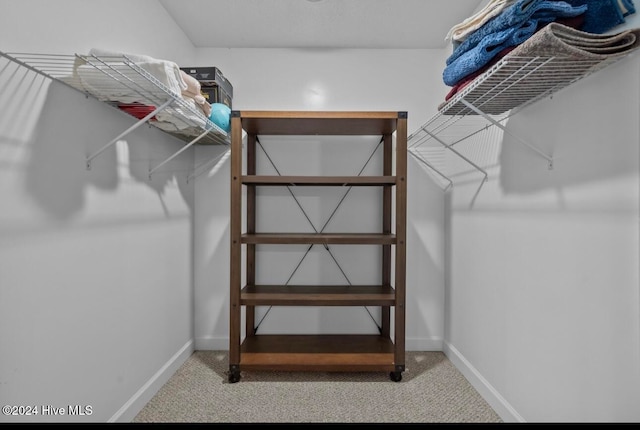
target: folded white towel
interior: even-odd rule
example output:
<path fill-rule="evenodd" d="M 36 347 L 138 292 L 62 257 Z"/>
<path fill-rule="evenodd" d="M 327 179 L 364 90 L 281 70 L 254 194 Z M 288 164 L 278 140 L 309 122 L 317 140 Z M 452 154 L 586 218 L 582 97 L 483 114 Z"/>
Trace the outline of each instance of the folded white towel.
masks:
<path fill-rule="evenodd" d="M 176 95 L 180 96 L 182 92 L 188 88 L 182 76 L 180 68 L 175 62 L 154 58 L 147 55 L 132 54 L 103 50 L 94 48 L 89 51 L 89 56 L 93 56 L 101 58 L 105 58 L 109 61 L 118 61 L 118 58 L 124 59 L 125 58 L 129 60 L 152 75 Z"/>
<path fill-rule="evenodd" d="M 459 42 L 463 41 L 468 35 L 478 29 L 492 18 L 499 14 L 508 6 L 514 3 L 517 0 L 491 0 L 488 4 L 475 14 L 469 17 L 462 22 L 452 27 L 449 31 L 444 40 L 452 39 Z"/>
<path fill-rule="evenodd" d="M 187 85 L 187 89 L 182 91 L 182 96 L 185 98 L 189 98 L 193 99 L 201 110 L 202 110 L 206 117 L 209 117 L 211 110 L 211 106 L 204 97 L 201 92 L 201 84 L 197 79 L 181 70 L 182 77 Z"/>
<path fill-rule="evenodd" d="M 182 129 L 197 127 L 206 127 L 206 118 L 196 112 L 205 113 L 205 108 L 211 105 L 204 106 L 193 97 L 184 95 L 188 90 L 188 86 L 183 77 L 182 72 L 176 63 L 170 61 L 157 59 L 146 55 L 128 54 L 97 49 L 91 49 L 85 61 L 77 60 L 75 66 L 75 74 L 79 79 L 82 85 L 87 91 L 103 101 L 116 101 L 122 103 L 140 103 L 145 105 L 156 106 L 170 97 L 158 99 L 158 95 L 164 95 L 150 80 L 136 77 L 130 73 L 131 69 L 125 62 L 131 62 L 151 75 L 176 99 L 180 101 L 174 103 L 169 107 L 156 115 L 157 120 L 171 123 L 173 128 Z M 136 83 L 132 84 L 127 78 L 122 78 L 118 72 L 123 73 L 131 79 L 132 75 Z M 152 98 L 149 94 L 155 94 Z"/>

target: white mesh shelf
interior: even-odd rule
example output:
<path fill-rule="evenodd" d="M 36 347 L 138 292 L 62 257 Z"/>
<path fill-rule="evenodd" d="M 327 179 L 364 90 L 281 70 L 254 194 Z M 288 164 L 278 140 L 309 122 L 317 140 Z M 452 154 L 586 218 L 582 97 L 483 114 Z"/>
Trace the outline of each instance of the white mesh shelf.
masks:
<path fill-rule="evenodd" d="M 181 95 L 174 92 L 146 70 L 140 67 L 125 55 L 113 56 L 42 54 L 32 53 L 4 53 L 0 51 L 0 55 L 46 77 L 64 83 L 81 92 L 92 96 L 115 107 L 130 107 L 123 110 L 140 120 L 145 118 L 143 114 L 134 114 L 136 108 L 141 112 L 146 113 L 158 109 L 157 114 L 144 121 L 186 142 L 205 144 L 229 145 L 230 140 L 227 133 L 207 118 L 201 110 L 184 99 Z M 117 100 L 117 94 L 125 94 L 128 99 L 135 99 L 135 105 Z M 83 66 L 83 77 L 78 72 L 78 65 Z M 92 83 L 89 87 L 86 83 L 87 79 Z"/>
<path fill-rule="evenodd" d="M 453 147 L 457 144 L 493 126 L 500 127 L 505 133 L 512 134 L 502 123 L 525 107 L 553 94 L 577 81 L 618 61 L 632 54 L 598 59 L 580 60 L 563 57 L 527 57 L 507 55 L 445 102 L 440 104 L 438 112 L 407 138 L 409 150 L 416 155 L 425 156 L 425 148 L 429 146 L 444 146 L 463 158 Z M 552 158 L 535 147 L 512 135 L 548 161 L 549 168 L 554 167 Z M 486 176 L 485 172 L 471 160 L 464 158 L 467 162 Z"/>

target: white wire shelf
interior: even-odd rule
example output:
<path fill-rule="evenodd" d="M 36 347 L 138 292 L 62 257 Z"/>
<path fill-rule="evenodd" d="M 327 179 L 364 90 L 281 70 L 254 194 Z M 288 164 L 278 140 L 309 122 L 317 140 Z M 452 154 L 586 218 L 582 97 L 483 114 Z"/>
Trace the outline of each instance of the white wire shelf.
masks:
<path fill-rule="evenodd" d="M 125 55 L 111 56 L 43 54 L 33 53 L 5 53 L 0 51 L 0 55 L 33 71 L 49 78 L 63 83 L 85 94 L 118 108 L 138 119 L 140 123 L 147 123 L 190 144 L 229 145 L 230 141 L 228 133 L 209 120 L 200 109 L 164 84 L 153 75 L 138 65 Z"/>
<path fill-rule="evenodd" d="M 632 54 L 627 55 L 588 60 L 563 57 L 528 57 L 507 55 L 448 100 L 438 106 L 438 112 L 408 137 L 408 150 L 414 154 L 424 157 L 428 146 L 444 146 L 463 159 L 486 177 L 486 172 L 479 166 L 455 150 L 454 146 L 496 125 L 547 160 L 549 168 L 553 168 L 553 158 L 513 134 L 503 125 L 505 120 L 530 105 Z"/>
<path fill-rule="evenodd" d="M 601 59 L 580 60 L 560 57 L 523 57 L 507 55 L 441 107 L 439 112 L 443 115 L 478 115 L 461 101 L 467 101 L 486 114 L 493 115 L 498 115 L 514 109 L 521 109 L 605 67 L 621 58 L 612 57 Z"/>

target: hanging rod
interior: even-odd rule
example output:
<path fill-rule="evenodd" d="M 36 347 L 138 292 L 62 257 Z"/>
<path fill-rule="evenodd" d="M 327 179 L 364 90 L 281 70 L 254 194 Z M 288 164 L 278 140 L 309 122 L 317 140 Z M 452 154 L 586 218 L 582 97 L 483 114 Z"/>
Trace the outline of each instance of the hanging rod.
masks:
<path fill-rule="evenodd" d="M 475 163 L 465 156 L 458 151 L 453 148 L 451 144 L 449 144 L 433 133 L 425 128 L 420 129 L 432 138 L 449 150 L 465 161 L 477 170 L 482 173 L 484 177 L 482 182 L 487 181 L 488 177 L 488 173 L 483 169 Z"/>
<path fill-rule="evenodd" d="M 425 160 L 413 150 L 409 150 L 409 154 L 413 156 L 417 160 L 425 165 L 436 173 L 448 182 L 448 185 L 442 190 L 446 192 L 446 191 L 453 186 L 453 181 L 439 170 Z"/>

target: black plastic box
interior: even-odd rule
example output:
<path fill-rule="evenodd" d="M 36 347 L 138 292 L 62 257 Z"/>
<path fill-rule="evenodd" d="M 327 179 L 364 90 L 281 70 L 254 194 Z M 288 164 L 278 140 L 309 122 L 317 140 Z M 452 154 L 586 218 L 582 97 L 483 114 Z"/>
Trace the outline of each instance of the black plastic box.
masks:
<path fill-rule="evenodd" d="M 230 108 L 232 108 L 232 100 L 231 96 L 224 91 L 221 86 L 215 85 L 209 86 L 201 85 L 201 93 L 209 103 L 222 103 L 226 105 Z"/>
<path fill-rule="evenodd" d="M 184 67 L 180 69 L 200 82 L 202 95 L 206 98 L 209 103 L 223 103 L 232 109 L 233 88 L 232 84 L 228 81 L 217 67 Z"/>

